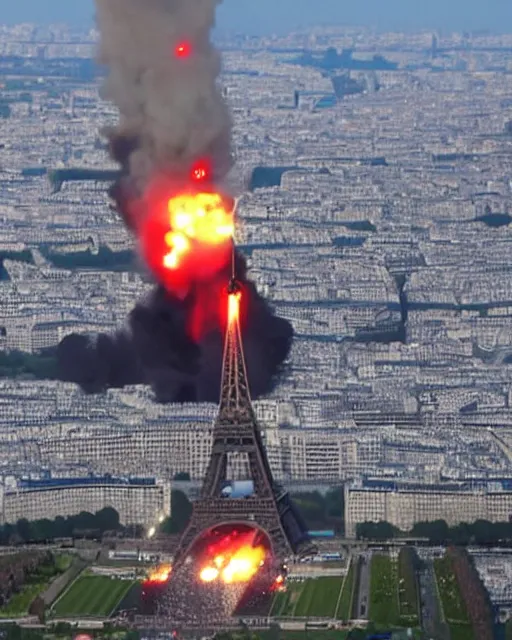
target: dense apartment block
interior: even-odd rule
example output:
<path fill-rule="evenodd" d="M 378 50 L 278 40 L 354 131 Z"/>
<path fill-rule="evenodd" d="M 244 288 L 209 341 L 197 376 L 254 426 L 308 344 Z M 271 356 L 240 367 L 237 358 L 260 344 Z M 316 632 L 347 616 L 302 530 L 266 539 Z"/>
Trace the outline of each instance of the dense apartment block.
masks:
<path fill-rule="evenodd" d="M 512 516 L 512 487 L 510 483 L 482 485 L 474 488 L 466 484 L 410 485 L 391 482 L 377 481 L 366 483 L 357 482 L 345 487 L 345 531 L 347 537 L 355 537 L 357 524 L 367 522 L 377 522 L 386 521 L 405 532 L 410 531 L 415 523 L 445 520 L 450 527 L 463 522 L 471 523 L 479 519 L 494 522 L 507 522 Z"/>
<path fill-rule="evenodd" d="M 54 519 L 59 516 L 65 517 L 78 514 L 83 511 L 94 513 L 106 507 L 113 507 L 119 514 L 121 525 L 141 525 L 145 527 L 152 527 L 163 517 L 168 517 L 171 512 L 171 490 L 169 482 L 161 482 L 151 479 L 118 479 L 110 477 L 88 477 L 84 478 L 18 481 L 15 488 L 4 488 L 2 495 L 2 523 L 15 523 L 22 518 L 32 521 L 42 519 Z"/>

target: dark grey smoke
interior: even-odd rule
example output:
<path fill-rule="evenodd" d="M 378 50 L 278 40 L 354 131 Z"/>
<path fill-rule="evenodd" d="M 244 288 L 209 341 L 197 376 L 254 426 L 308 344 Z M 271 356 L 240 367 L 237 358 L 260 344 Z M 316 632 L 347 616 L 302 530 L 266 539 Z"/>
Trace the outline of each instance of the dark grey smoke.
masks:
<path fill-rule="evenodd" d="M 217 82 L 220 69 L 220 56 L 209 41 L 219 0 L 96 0 L 97 16 L 101 34 L 100 59 L 110 70 L 103 92 L 120 110 L 119 124 L 107 131 L 111 155 L 121 166 L 122 178 L 110 189 L 118 210 L 128 227 L 136 234 L 147 212 L 141 198 L 152 177 L 165 175 L 178 184 L 187 180 L 191 166 L 198 160 L 207 158 L 213 166 L 216 186 L 222 185 L 231 167 L 231 119 Z M 192 289 L 184 300 L 177 299 L 159 286 L 131 312 L 126 329 L 112 336 L 102 335 L 93 338 L 75 335 L 67 337 L 58 347 L 59 379 L 77 383 L 89 394 L 131 384 L 146 384 L 152 387 L 158 400 L 163 402 L 218 401 L 224 337 L 222 327 L 210 326 L 196 344 L 189 336 L 192 310 L 198 298 L 218 307 L 212 296 L 228 284 L 231 268 L 227 265 L 226 272 L 216 274 L 212 281 Z M 237 255 L 237 276 L 243 285 L 242 331 L 250 385 L 253 398 L 270 391 L 289 352 L 293 333 L 288 321 L 276 317 L 247 278 L 245 260 Z M 187 60 L 174 56 L 176 46 L 183 41 L 190 43 L 192 54 Z"/>
<path fill-rule="evenodd" d="M 157 287 L 145 302 L 138 304 L 129 316 L 129 329 L 112 336 L 101 335 L 95 339 L 75 335 L 65 338 L 58 347 L 59 379 L 77 383 L 88 393 L 98 393 L 112 387 L 122 387 L 129 384 L 146 384 L 151 385 L 159 402 L 217 402 L 219 398 L 220 378 L 224 337 L 221 328 L 206 334 L 197 345 L 187 335 L 188 312 L 193 301 L 193 294 L 183 302 L 173 298 L 161 287 Z M 237 268 L 240 280 L 244 283 L 244 308 L 242 321 L 244 348 L 251 392 L 254 398 L 270 392 L 290 349 L 293 333 L 289 322 L 273 315 L 268 305 L 256 291 L 254 285 L 246 280 L 244 261 L 239 256 Z M 224 283 L 230 277 L 227 273 L 218 275 Z"/>
<path fill-rule="evenodd" d="M 124 205 L 121 210 L 131 228 L 138 225 L 134 219 L 144 217 L 146 212 L 130 205 L 136 194 L 140 195 L 155 174 L 167 173 L 175 179 L 185 178 L 194 162 L 207 157 L 212 163 L 218 183 L 224 179 L 232 165 L 230 113 L 218 85 L 218 78 L 221 68 L 220 54 L 212 45 L 210 37 L 215 20 L 215 10 L 222 0 L 96 0 L 97 19 L 101 36 L 99 59 L 109 70 L 102 94 L 119 108 L 120 115 L 118 125 L 107 130 L 112 157 L 118 161 L 126 176 L 114 187 L 113 196 Z M 176 58 L 175 48 L 184 41 L 191 46 L 191 55 L 188 59 Z"/>

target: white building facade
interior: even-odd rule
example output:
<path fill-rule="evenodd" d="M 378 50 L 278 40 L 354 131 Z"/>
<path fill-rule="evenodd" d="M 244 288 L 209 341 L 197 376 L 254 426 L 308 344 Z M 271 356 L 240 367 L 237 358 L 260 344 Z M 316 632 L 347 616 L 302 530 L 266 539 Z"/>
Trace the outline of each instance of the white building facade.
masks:
<path fill-rule="evenodd" d="M 368 522 L 377 522 L 386 521 L 403 531 L 410 531 L 416 523 L 445 520 L 450 527 L 464 522 L 471 523 L 479 519 L 487 520 L 491 522 L 507 522 L 512 515 L 512 491 L 487 490 L 481 487 L 475 490 L 448 488 L 442 488 L 442 485 L 421 488 L 393 487 L 363 486 L 359 485 L 345 486 L 345 530 L 347 538 L 355 538 L 357 524 Z"/>
<path fill-rule="evenodd" d="M 74 478 L 45 481 L 20 481 L 16 488 L 3 489 L 2 512 L 2 523 L 15 523 L 22 518 L 32 521 L 46 518 L 52 520 L 59 516 L 65 517 L 79 514 L 83 511 L 94 513 L 106 507 L 113 507 L 118 513 L 122 525 L 142 525 L 147 528 L 153 526 L 163 517 L 168 518 L 171 513 L 171 483 L 147 479 L 139 480 L 130 480 L 107 478 Z"/>

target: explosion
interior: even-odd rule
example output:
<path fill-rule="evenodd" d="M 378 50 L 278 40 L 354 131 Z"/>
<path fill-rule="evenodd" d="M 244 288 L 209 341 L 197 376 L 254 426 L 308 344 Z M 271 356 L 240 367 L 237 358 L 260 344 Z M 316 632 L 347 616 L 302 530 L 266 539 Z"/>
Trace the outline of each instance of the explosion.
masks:
<path fill-rule="evenodd" d="M 280 574 L 275 578 L 273 585 L 272 583 L 272 585 L 270 590 L 273 592 L 278 591 L 285 591 L 286 589 L 285 583 L 285 579 L 284 575 Z"/>
<path fill-rule="evenodd" d="M 226 193 L 227 178 L 233 164 L 231 116 L 218 81 L 221 68 L 220 56 L 210 40 L 219 0 L 95 0 L 100 37 L 99 60 L 108 70 L 102 94 L 120 109 L 119 123 L 106 131 L 111 155 L 121 166 L 121 176 L 110 192 L 128 229 L 134 234 L 141 258 L 156 280 L 156 287 L 131 312 L 126 327 L 111 335 L 69 335 L 57 348 L 58 379 L 78 383 L 89 394 L 136 384 L 150 384 L 159 402 L 218 402 L 225 328 L 231 313 L 239 314 L 251 394 L 254 399 L 271 391 L 292 345 L 293 331 L 289 322 L 277 317 L 247 277 L 246 259 L 237 251 L 233 261 L 234 199 Z M 226 300 L 226 286 L 234 271 L 245 304 L 240 308 L 240 298 Z"/>
<path fill-rule="evenodd" d="M 207 548 L 207 556 L 203 562 L 199 574 L 200 580 L 207 583 L 219 580 L 226 584 L 245 583 L 251 580 L 265 562 L 267 551 L 263 545 L 257 542 L 258 533 L 254 530 L 243 534 L 231 533 L 224 538 L 218 543 Z"/>
<path fill-rule="evenodd" d="M 196 283 L 213 281 L 216 274 L 228 263 L 230 258 L 235 227 L 233 205 L 233 201 L 215 192 L 180 193 L 165 201 L 163 206 L 154 201 L 149 203 L 151 214 L 144 223 L 141 233 L 142 251 L 146 261 L 158 279 L 163 282 L 168 290 L 182 300 Z"/>
<path fill-rule="evenodd" d="M 172 566 L 169 564 L 163 564 L 150 572 L 144 582 L 151 584 L 161 584 L 165 583 L 169 580 L 172 570 Z"/>
<path fill-rule="evenodd" d="M 229 292 L 228 299 L 228 322 L 230 326 L 236 321 L 238 321 L 239 317 L 240 310 L 241 292 L 239 291 Z"/>

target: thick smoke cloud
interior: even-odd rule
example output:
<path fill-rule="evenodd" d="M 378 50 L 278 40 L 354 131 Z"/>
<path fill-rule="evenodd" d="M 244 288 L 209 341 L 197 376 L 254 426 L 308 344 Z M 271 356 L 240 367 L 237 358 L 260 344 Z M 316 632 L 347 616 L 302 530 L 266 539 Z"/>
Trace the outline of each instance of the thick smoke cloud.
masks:
<path fill-rule="evenodd" d="M 101 34 L 99 59 L 108 69 L 108 76 L 103 90 L 104 96 L 118 106 L 120 113 L 119 125 L 108 132 L 114 154 L 139 188 L 143 188 L 155 173 L 165 171 L 173 175 L 182 174 L 199 157 L 210 157 L 218 176 L 223 178 L 231 167 L 231 124 L 229 112 L 217 83 L 221 67 L 219 54 L 210 42 L 210 33 L 214 24 L 216 7 L 221 0 L 96 0 L 97 18 Z M 176 57 L 175 48 L 185 42 L 191 49 L 190 59 Z"/>
<path fill-rule="evenodd" d="M 221 69 L 220 56 L 210 41 L 210 33 L 215 21 L 215 9 L 222 0 L 96 0 L 97 19 L 101 35 L 99 60 L 109 70 L 102 94 L 119 108 L 119 124 L 105 131 L 110 143 L 111 155 L 121 166 L 125 175 L 113 188 L 112 193 L 128 226 L 135 229 L 147 213 L 136 203 L 152 177 L 163 172 L 178 181 L 187 177 L 191 165 L 199 158 L 207 157 L 211 160 L 217 181 L 222 182 L 232 165 L 230 115 L 217 81 Z M 192 54 L 188 60 L 175 56 L 175 49 L 182 43 L 189 45 Z"/>
<path fill-rule="evenodd" d="M 230 114 L 217 82 L 220 71 L 220 55 L 209 41 L 219 0 L 96 0 L 97 18 L 101 34 L 99 58 L 109 70 L 103 94 L 119 108 L 119 124 L 106 132 L 112 157 L 121 165 L 122 178 L 110 189 L 126 224 L 136 236 L 147 213 L 143 196 L 153 178 L 165 176 L 174 184 L 185 184 L 195 161 L 207 158 L 213 168 L 215 185 L 221 187 L 232 165 Z M 231 265 L 226 265 L 226 272 L 217 274 L 211 282 L 192 288 L 182 301 L 160 286 L 136 306 L 129 318 L 126 329 L 112 336 L 102 335 L 93 338 L 75 335 L 67 337 L 58 347 L 59 375 L 62 380 L 79 383 L 86 392 L 100 392 L 108 388 L 141 383 L 151 385 L 159 401 L 167 402 L 194 401 L 218 401 L 223 347 L 223 327 L 209 327 L 197 344 L 192 341 L 187 330 L 193 310 L 228 285 Z M 245 261 L 237 255 L 237 276 L 244 289 L 242 328 L 249 379 L 253 398 L 270 391 L 291 347 L 292 329 L 288 322 L 275 316 L 247 279 Z M 175 55 L 181 42 L 190 47 L 191 55 L 185 58 Z"/>
<path fill-rule="evenodd" d="M 218 402 L 224 337 L 221 327 L 205 335 L 198 345 L 191 341 L 186 332 L 187 312 L 193 302 L 194 293 L 183 302 L 171 297 L 162 287 L 157 287 L 146 300 L 139 303 L 130 315 L 127 329 L 113 336 L 102 335 L 96 338 L 75 335 L 65 338 L 58 347 L 59 378 L 77 383 L 88 393 L 98 393 L 110 388 L 118 388 L 130 384 L 149 384 L 159 402 Z M 244 285 L 243 340 L 250 387 L 253 398 L 270 392 L 289 352 L 293 335 L 292 328 L 287 321 L 273 315 L 267 304 L 256 291 L 254 285 L 246 280 L 243 260 L 238 258 L 237 272 Z"/>

